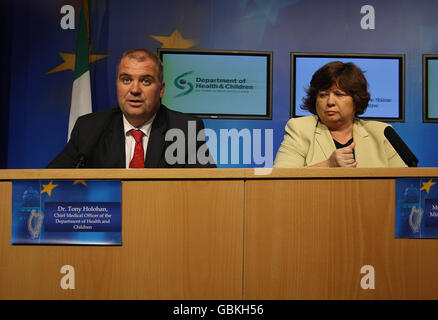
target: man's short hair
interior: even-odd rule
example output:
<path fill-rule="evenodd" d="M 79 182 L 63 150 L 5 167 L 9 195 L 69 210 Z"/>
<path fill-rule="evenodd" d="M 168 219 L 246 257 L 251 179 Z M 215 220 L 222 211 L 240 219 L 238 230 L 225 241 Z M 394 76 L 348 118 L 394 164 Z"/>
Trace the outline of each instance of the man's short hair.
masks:
<path fill-rule="evenodd" d="M 150 59 L 154 61 L 158 68 L 158 77 L 161 84 L 163 81 L 163 65 L 159 57 L 154 53 L 146 49 L 139 48 L 137 49 L 131 49 L 127 50 L 122 54 L 120 59 L 117 65 L 117 75 L 118 73 L 120 63 L 123 58 L 128 57 L 132 59 L 134 59 L 140 62 L 147 61 L 145 60 Z"/>

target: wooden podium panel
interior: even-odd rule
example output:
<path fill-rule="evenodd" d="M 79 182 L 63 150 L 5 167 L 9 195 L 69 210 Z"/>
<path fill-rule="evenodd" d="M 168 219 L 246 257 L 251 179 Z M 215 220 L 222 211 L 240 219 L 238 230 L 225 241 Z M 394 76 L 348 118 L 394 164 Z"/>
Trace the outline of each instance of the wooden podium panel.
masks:
<path fill-rule="evenodd" d="M 244 299 L 438 299 L 438 279 L 435 275 L 438 262 L 438 241 L 434 239 L 395 239 L 395 196 L 394 179 L 350 179 L 312 179 L 254 180 L 246 182 L 245 221 L 245 234 Z M 361 280 L 366 274 L 361 274 L 361 268 L 365 265 L 374 266 L 375 288 L 364 290 L 361 286 Z"/>
<path fill-rule="evenodd" d="M 438 168 L 363 169 L 262 169 L 161 169 L 139 170 L 120 169 L 28 170 L 0 170 L 0 299 L 221 299 L 438 299 L 438 279 L 435 275 L 438 262 L 438 239 L 395 239 L 395 179 L 401 177 L 425 177 L 438 179 Z M 9 243 L 11 234 L 12 181 L 19 179 L 70 179 L 115 179 L 122 180 L 122 246 L 13 245 Z M 75 271 L 75 290 L 63 290 L 60 285 L 63 265 L 72 265 Z M 360 283 L 369 272 L 361 273 L 361 268 L 367 265 L 374 267 L 374 289 L 364 289 Z"/>
<path fill-rule="evenodd" d="M 244 181 L 234 180 L 183 180 L 171 181 L 159 180 L 123 181 L 122 218 L 122 246 L 67 246 L 13 245 L 9 243 L 11 231 L 11 182 L 0 182 L 0 197 L 3 204 L 0 208 L 0 299 L 242 299 L 243 216 Z M 72 265 L 75 270 L 75 290 L 63 290 L 60 286 L 61 275 L 60 270 L 63 265 Z"/>

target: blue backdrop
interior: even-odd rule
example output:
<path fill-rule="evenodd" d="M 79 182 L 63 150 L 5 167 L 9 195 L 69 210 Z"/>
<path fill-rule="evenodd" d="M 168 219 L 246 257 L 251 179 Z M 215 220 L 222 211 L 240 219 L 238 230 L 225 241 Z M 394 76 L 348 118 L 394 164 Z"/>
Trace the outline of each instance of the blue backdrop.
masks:
<path fill-rule="evenodd" d="M 118 58 L 125 49 L 141 47 L 154 51 L 161 47 L 204 49 L 273 51 L 273 120 L 204 120 L 206 127 L 214 130 L 227 129 L 273 129 L 273 156 L 275 156 L 284 134 L 284 126 L 290 115 L 290 52 L 401 53 L 406 55 L 405 106 L 405 122 L 392 124 L 419 159 L 419 166 L 437 166 L 438 150 L 435 146 L 435 138 L 438 134 L 438 124 L 422 123 L 422 53 L 438 53 L 438 23 L 436 18 L 438 0 L 339 0 L 335 1 L 317 0 L 172 0 L 151 1 L 133 0 L 91 0 L 91 28 L 92 54 L 96 54 L 97 61 L 91 63 L 91 70 L 94 112 L 116 106 L 115 71 Z M 2 138 L 3 150 L 7 150 L 7 160 L 3 161 L 3 168 L 43 168 L 62 149 L 66 142 L 73 75 L 71 58 L 75 51 L 76 36 L 81 2 L 77 0 L 20 0 L 3 2 L 2 8 L 10 12 L 5 34 L 10 34 L 10 46 L 2 55 L 2 66 L 11 66 L 3 77 L 2 92 L 3 112 L 2 129 L 7 136 Z M 375 11 L 375 29 L 361 29 L 362 16 L 361 7 L 365 5 L 372 5 Z M 61 21 L 65 15 L 60 9 L 69 4 L 75 9 L 74 29 L 62 29 Z M 242 155 L 238 164 L 221 165 L 221 167 L 253 167 L 254 163 L 244 165 Z"/>

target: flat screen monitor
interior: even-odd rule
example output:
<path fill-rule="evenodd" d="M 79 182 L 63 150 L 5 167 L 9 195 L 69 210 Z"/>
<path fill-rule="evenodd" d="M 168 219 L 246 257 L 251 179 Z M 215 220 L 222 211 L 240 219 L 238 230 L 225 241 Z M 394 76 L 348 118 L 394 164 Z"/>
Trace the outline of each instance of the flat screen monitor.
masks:
<path fill-rule="evenodd" d="M 163 49 L 159 48 L 158 54 L 162 61 L 164 70 L 165 91 L 161 102 L 171 109 L 205 118 L 268 119 L 272 119 L 272 52 L 258 51 L 236 51 Z"/>
<path fill-rule="evenodd" d="M 423 57 L 423 122 L 438 122 L 438 55 L 426 54 Z"/>
<path fill-rule="evenodd" d="M 404 122 L 404 65 L 405 58 L 403 54 L 347 54 L 317 53 L 297 53 L 291 52 L 291 116 L 296 117 L 310 115 L 311 113 L 300 108 L 306 95 L 306 90 L 309 86 L 313 75 L 320 67 L 332 61 L 351 62 L 355 64 L 363 71 L 368 83 L 371 97 L 365 113 L 359 116 L 360 118 L 394 122 Z"/>

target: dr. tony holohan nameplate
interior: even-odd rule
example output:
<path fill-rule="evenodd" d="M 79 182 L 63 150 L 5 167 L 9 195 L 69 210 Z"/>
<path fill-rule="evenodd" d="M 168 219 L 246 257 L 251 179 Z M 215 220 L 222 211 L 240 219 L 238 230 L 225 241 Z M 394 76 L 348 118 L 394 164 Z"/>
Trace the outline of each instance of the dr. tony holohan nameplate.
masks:
<path fill-rule="evenodd" d="M 102 245 L 121 245 L 121 181 L 75 180 L 15 180 L 12 184 L 12 223 L 11 244 L 37 244 Z"/>
<path fill-rule="evenodd" d="M 395 238 L 438 238 L 438 179 L 434 178 L 396 178 L 396 210 L 395 233 Z"/>

